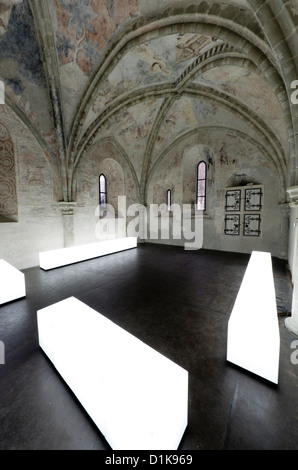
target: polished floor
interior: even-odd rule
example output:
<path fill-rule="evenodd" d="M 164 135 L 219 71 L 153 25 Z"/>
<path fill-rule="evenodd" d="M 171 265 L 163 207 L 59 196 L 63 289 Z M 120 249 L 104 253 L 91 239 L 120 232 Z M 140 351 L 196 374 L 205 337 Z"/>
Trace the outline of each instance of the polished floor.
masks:
<path fill-rule="evenodd" d="M 37 267 L 25 270 L 27 297 L 0 307 L 0 339 L 5 345 L 5 364 L 0 366 L 0 450 L 111 450 L 108 444 L 39 347 L 36 316 L 37 310 L 73 295 L 101 313 L 167 357 L 189 371 L 189 410 L 188 425 L 178 450 L 231 450 L 235 449 L 264 450 L 298 450 L 298 366 L 291 362 L 291 343 L 298 338 L 284 327 L 284 318 L 291 310 L 291 287 L 285 261 L 273 259 L 273 263 L 281 342 L 279 384 L 275 385 L 228 363 L 225 358 L 228 320 L 249 259 L 248 255 L 213 251 L 185 251 L 178 247 L 144 244 L 135 249 L 45 272 Z M 264 349 L 267 338 L 264 334 Z"/>

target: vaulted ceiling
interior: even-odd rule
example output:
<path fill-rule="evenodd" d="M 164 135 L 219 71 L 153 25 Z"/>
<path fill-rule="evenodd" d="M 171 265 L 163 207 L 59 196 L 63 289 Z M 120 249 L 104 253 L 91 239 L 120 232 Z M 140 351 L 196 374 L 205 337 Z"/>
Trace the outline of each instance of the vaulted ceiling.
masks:
<path fill-rule="evenodd" d="M 163 153 L 183 136 L 204 129 L 225 129 L 229 132 L 244 135 L 266 153 L 279 174 L 284 187 L 297 184 L 296 166 L 298 111 L 290 102 L 290 83 L 298 78 L 296 56 L 298 48 L 297 26 L 298 22 L 298 0 L 236 0 L 232 1 L 170 0 L 20 0 L 1 0 L 0 5 L 0 78 L 5 84 L 6 103 L 30 129 L 43 148 L 50 161 L 60 183 L 60 200 L 71 201 L 73 176 L 80 161 L 96 141 L 113 140 L 126 155 L 138 181 L 140 198 L 144 199 L 147 181 L 154 166 Z"/>

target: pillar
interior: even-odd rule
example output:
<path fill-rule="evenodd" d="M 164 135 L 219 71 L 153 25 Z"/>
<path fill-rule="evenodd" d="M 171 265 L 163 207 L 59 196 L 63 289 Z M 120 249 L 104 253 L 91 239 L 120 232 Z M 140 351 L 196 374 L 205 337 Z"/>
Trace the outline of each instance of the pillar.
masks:
<path fill-rule="evenodd" d="M 291 213 L 291 208 L 290 208 L 288 203 L 284 203 L 279 205 L 280 208 L 282 225 L 281 229 L 280 250 L 280 254 L 281 258 L 286 259 L 288 256 L 289 234 L 289 221 Z"/>
<path fill-rule="evenodd" d="M 75 242 L 74 231 L 74 219 L 76 203 L 74 202 L 62 202 L 60 203 L 59 204 L 59 208 L 61 212 L 63 220 L 64 245 L 64 247 L 74 246 Z"/>
<path fill-rule="evenodd" d="M 285 319 L 285 327 L 298 336 L 298 249 L 297 251 L 298 245 L 298 185 L 287 190 L 289 197 L 290 216 L 289 235 L 288 260 L 292 278 L 293 289 L 292 298 L 291 316 Z"/>

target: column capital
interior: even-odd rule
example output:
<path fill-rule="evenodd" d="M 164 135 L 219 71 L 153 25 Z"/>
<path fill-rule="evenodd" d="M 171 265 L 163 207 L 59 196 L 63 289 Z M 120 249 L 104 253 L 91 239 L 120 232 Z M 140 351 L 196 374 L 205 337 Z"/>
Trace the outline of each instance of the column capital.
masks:
<path fill-rule="evenodd" d="M 76 202 L 67 202 L 61 201 L 63 202 L 58 202 L 58 206 L 63 216 L 68 215 L 74 215 L 77 204 Z"/>
<path fill-rule="evenodd" d="M 290 207 L 296 207 L 297 204 L 298 206 L 298 186 L 292 186 L 286 190 L 289 198 L 289 203 Z"/>
<path fill-rule="evenodd" d="M 286 328 L 290 331 L 296 335 L 298 335 L 298 321 L 296 316 L 292 316 L 287 318 L 286 318 L 284 323 Z"/>

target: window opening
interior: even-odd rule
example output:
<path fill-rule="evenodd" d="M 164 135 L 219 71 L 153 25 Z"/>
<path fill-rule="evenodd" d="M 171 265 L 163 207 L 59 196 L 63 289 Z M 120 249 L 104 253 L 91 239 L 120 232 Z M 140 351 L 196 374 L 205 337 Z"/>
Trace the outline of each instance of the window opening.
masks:
<path fill-rule="evenodd" d="M 207 171 L 207 167 L 206 162 L 202 161 L 198 164 L 197 169 L 197 210 L 204 211 L 206 210 L 206 187 Z"/>
<path fill-rule="evenodd" d="M 104 174 L 101 174 L 99 178 L 99 200 L 101 208 L 106 208 L 107 204 L 107 183 L 106 178 Z"/>
<path fill-rule="evenodd" d="M 167 210 L 170 211 L 171 209 L 171 190 L 169 189 L 168 188 L 166 198 Z"/>

